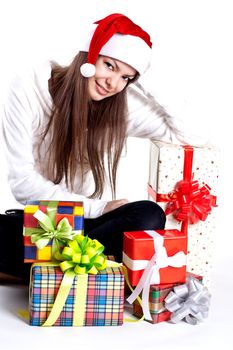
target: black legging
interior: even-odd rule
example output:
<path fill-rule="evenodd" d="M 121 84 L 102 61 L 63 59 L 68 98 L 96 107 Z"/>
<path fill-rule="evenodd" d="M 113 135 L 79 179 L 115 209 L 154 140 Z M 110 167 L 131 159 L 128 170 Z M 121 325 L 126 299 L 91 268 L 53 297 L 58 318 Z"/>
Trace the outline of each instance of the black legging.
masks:
<path fill-rule="evenodd" d="M 95 219 L 86 219 L 84 224 L 85 228 L 85 232 L 89 237 L 98 239 L 105 247 L 105 254 L 110 255 L 114 255 L 117 261 L 122 261 L 123 232 L 128 231 L 164 229 L 166 218 L 164 213 L 160 206 L 151 201 L 144 200 L 130 203 L 124 205 Z"/>
<path fill-rule="evenodd" d="M 84 219 L 84 233 L 93 239 L 98 239 L 105 247 L 104 253 L 108 255 L 114 255 L 119 263 L 122 259 L 123 232 L 128 231 L 164 229 L 166 218 L 162 208 L 152 201 L 142 200 L 143 201 L 132 202 L 124 205 L 97 218 L 91 219 Z M 30 264 L 23 264 L 23 242 L 22 237 L 23 211 L 16 215 L 12 215 L 11 222 L 11 232 L 1 232 L 2 230 L 0 226 L 1 238 L 1 248 L 2 246 L 0 257 L 0 272 L 6 273 L 21 278 L 28 283 L 29 276 Z"/>

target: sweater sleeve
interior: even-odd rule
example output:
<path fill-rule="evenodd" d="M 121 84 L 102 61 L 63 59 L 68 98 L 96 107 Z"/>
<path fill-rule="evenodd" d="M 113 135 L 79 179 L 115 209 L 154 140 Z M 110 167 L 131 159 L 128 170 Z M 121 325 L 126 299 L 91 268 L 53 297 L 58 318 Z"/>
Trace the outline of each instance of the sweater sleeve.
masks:
<path fill-rule="evenodd" d="M 94 218 L 100 216 L 107 202 L 105 201 L 86 198 L 85 196 L 70 192 L 61 186 L 48 180 L 35 170 L 35 162 L 33 154 L 33 124 L 38 116 L 38 103 L 35 94 L 28 88 L 28 84 L 24 84 L 20 78 L 16 78 L 12 83 L 3 106 L 2 126 L 3 136 L 3 141 L 5 148 L 5 153 L 8 166 L 8 179 L 11 190 L 16 200 L 23 204 L 28 200 L 42 199 L 45 200 L 63 200 L 82 201 L 84 204 L 84 216 L 87 218 Z"/>
<path fill-rule="evenodd" d="M 128 112 L 129 110 L 128 119 L 128 136 L 131 136 L 144 138 L 148 138 L 152 140 L 162 141 L 177 144 L 189 144 L 195 146 L 202 146 L 207 144 L 208 140 L 204 137 L 191 133 L 191 132 L 187 124 L 182 120 L 167 113 L 163 106 L 162 106 L 155 100 L 153 96 L 146 92 L 138 82 L 136 86 L 131 85 L 128 89 Z"/>

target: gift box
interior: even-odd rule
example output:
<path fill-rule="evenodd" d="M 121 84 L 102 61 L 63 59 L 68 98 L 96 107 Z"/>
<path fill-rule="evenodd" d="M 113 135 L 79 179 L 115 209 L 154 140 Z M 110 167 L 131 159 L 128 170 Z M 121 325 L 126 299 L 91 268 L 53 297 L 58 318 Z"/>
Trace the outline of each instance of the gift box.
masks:
<path fill-rule="evenodd" d="M 50 262 L 46 263 L 37 263 L 33 264 L 31 272 L 30 291 L 30 325 L 35 326 L 49 325 L 58 326 L 115 326 L 122 325 L 123 321 L 124 293 L 124 276 L 120 267 L 108 267 L 104 270 L 99 271 L 96 275 L 89 274 L 75 275 L 63 306 L 60 305 L 62 301 L 59 301 L 57 315 L 59 316 L 53 324 L 44 324 L 48 318 L 53 307 L 58 293 L 61 288 L 61 283 L 66 284 L 63 277 L 67 276 L 61 270 L 58 264 Z"/>
<path fill-rule="evenodd" d="M 123 242 L 123 262 L 127 269 L 129 282 L 132 286 L 136 286 L 141 278 L 145 269 L 150 265 L 151 270 L 147 272 L 151 274 L 149 284 L 159 283 L 161 284 L 166 283 L 184 282 L 186 279 L 186 265 L 187 243 L 187 235 L 177 230 L 159 230 L 155 231 L 139 231 L 125 232 Z"/>
<path fill-rule="evenodd" d="M 73 239 L 74 235 L 83 234 L 84 225 L 83 210 L 83 202 L 59 201 L 29 201 L 24 209 L 24 225 L 23 229 L 24 241 L 24 262 L 47 261 L 55 260 L 52 254 L 59 250 L 63 246 L 67 239 Z"/>
<path fill-rule="evenodd" d="M 171 229 L 186 230 L 188 234 L 187 270 L 203 276 L 203 283 L 210 288 L 214 251 L 214 245 L 216 230 L 216 198 L 218 186 L 218 182 L 219 150 L 214 147 L 202 147 L 202 148 L 169 144 L 162 142 L 151 142 L 149 180 L 148 189 L 149 195 L 149 199 L 156 201 L 164 210 L 167 214 L 166 229 Z"/>
<path fill-rule="evenodd" d="M 149 297 L 149 309 L 152 320 L 146 320 L 154 324 L 161 322 L 170 320 L 170 319 L 172 312 L 168 311 L 165 306 L 165 300 L 168 295 L 173 289 L 175 287 L 182 284 L 179 283 L 173 283 L 169 284 L 157 285 L 152 285 L 150 286 Z M 133 304 L 133 313 L 136 317 L 141 318 L 143 314 L 142 308 L 141 306 L 137 300 L 135 300 Z M 187 272 L 187 277 L 191 276 L 197 279 L 202 282 L 202 276 L 201 276 Z"/>

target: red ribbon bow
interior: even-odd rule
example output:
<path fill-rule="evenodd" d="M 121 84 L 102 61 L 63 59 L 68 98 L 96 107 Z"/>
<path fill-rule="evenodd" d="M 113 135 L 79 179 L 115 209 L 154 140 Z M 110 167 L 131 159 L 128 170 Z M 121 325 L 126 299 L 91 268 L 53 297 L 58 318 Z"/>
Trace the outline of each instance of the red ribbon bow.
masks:
<path fill-rule="evenodd" d="M 193 160 L 193 148 L 190 146 L 184 146 L 184 157 L 183 180 L 179 181 L 176 185 L 174 191 L 168 194 L 156 194 L 156 201 L 168 202 L 165 211 L 166 215 L 173 213 L 174 218 L 182 223 L 181 232 L 187 232 L 188 224 L 194 224 L 200 220 L 205 221 L 208 215 L 211 211 L 211 207 L 216 207 L 216 196 L 211 195 L 210 192 L 211 188 L 205 183 L 201 188 L 197 180 L 193 180 L 192 168 Z M 148 192 L 154 197 L 153 189 L 149 185 Z"/>
<path fill-rule="evenodd" d="M 183 180 L 178 182 L 175 188 L 174 192 L 168 195 L 168 201 L 169 201 L 165 210 L 166 215 L 173 213 L 174 218 L 179 221 L 186 221 L 192 225 L 200 220 L 205 221 L 208 215 L 211 211 L 211 207 L 216 205 L 216 197 L 210 194 L 210 187 L 206 184 L 199 188 L 199 184 L 198 181 L 187 181 Z"/>

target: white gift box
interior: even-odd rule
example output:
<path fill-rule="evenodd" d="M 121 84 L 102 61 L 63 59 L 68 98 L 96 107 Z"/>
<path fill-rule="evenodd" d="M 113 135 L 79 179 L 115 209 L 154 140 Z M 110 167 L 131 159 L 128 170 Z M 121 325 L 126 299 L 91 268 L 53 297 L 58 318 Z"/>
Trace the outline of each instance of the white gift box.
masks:
<path fill-rule="evenodd" d="M 214 147 L 192 147 L 193 151 L 193 157 L 191 167 L 187 165 L 188 160 L 184 161 L 185 155 L 185 150 L 183 146 L 170 144 L 162 142 L 151 142 L 150 157 L 149 183 L 148 185 L 149 199 L 155 200 L 165 211 L 167 206 L 167 202 L 162 201 L 164 196 L 174 192 L 176 184 L 187 176 L 187 170 L 189 167 L 190 175 L 192 174 L 192 180 L 198 180 L 199 188 L 205 185 L 210 186 L 210 194 L 217 197 L 218 180 L 219 154 L 219 150 Z M 203 282 L 206 287 L 211 288 L 211 278 L 214 259 L 214 248 L 216 229 L 216 207 L 212 206 L 210 212 L 204 222 L 200 220 L 196 223 L 188 225 L 188 244 L 187 271 L 203 276 Z M 173 217 L 172 213 L 167 216 L 165 229 L 177 229 L 181 231 L 182 223 Z M 184 172 L 184 163 L 186 163 L 185 168 L 185 175 Z"/>

